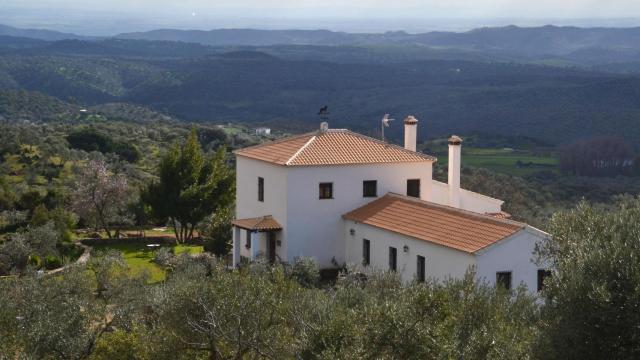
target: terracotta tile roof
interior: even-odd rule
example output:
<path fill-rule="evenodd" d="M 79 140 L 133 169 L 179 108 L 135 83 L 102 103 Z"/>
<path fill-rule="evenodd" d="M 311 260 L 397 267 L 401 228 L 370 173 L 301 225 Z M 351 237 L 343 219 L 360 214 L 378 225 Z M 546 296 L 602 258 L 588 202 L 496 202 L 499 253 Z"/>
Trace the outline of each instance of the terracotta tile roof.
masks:
<path fill-rule="evenodd" d="M 235 151 L 236 155 L 243 156 L 286 166 L 306 166 L 384 163 L 426 162 L 433 162 L 437 159 L 428 155 L 407 150 L 399 146 L 386 143 L 376 139 L 342 129 L 331 129 L 324 131 L 320 131 L 287 138 Z"/>
<path fill-rule="evenodd" d="M 501 212 L 493 213 L 485 213 L 485 215 L 500 219 L 510 219 L 512 215 L 506 212 L 502 211 Z"/>
<path fill-rule="evenodd" d="M 527 225 L 520 223 L 496 218 L 482 214 L 467 211 L 390 193 L 364 206 L 345 214 L 343 218 L 430 242 L 470 253 L 474 253 L 523 229 Z"/>
<path fill-rule="evenodd" d="M 247 230 L 256 231 L 265 231 L 282 230 L 282 226 L 270 215 L 265 216 L 253 218 L 243 219 L 239 219 L 232 221 L 233 225 Z"/>

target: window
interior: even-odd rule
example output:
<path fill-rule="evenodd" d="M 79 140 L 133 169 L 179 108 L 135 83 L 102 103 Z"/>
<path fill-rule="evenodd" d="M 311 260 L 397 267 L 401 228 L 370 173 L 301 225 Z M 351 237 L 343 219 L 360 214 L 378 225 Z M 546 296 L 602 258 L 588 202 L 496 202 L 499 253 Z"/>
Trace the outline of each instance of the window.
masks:
<path fill-rule="evenodd" d="M 426 271 L 425 267 L 426 263 L 425 257 L 418 255 L 417 258 L 417 274 L 416 274 L 418 282 L 424 282 L 426 279 Z"/>
<path fill-rule="evenodd" d="M 389 247 L 389 270 L 394 271 L 398 270 L 397 269 L 397 249 L 393 247 Z"/>
<path fill-rule="evenodd" d="M 264 202 L 264 178 L 260 177 L 258 177 L 258 201 L 263 202 Z"/>
<path fill-rule="evenodd" d="M 375 180 L 365 180 L 367 181 L 363 181 L 363 197 L 377 197 L 377 181 Z"/>
<path fill-rule="evenodd" d="M 252 231 L 248 230 L 246 232 L 246 242 L 245 247 L 248 249 L 252 248 L 251 247 L 251 232 Z"/>
<path fill-rule="evenodd" d="M 508 272 L 497 272 L 496 275 L 496 285 L 505 288 L 503 289 L 511 290 L 512 274 L 509 270 Z"/>
<path fill-rule="evenodd" d="M 320 183 L 319 186 L 319 199 L 332 199 L 333 197 L 333 184 L 331 183 Z"/>
<path fill-rule="evenodd" d="M 366 266 L 370 264 L 370 241 L 366 239 L 363 239 L 363 251 L 362 255 L 363 257 L 362 262 L 364 266 Z"/>
<path fill-rule="evenodd" d="M 537 273 L 537 291 L 542 291 L 544 288 L 544 283 L 545 279 L 551 276 L 551 271 L 542 269 L 539 269 Z"/>
<path fill-rule="evenodd" d="M 416 197 L 416 198 L 420 198 L 420 179 L 410 179 L 408 180 L 407 181 L 407 196 Z"/>

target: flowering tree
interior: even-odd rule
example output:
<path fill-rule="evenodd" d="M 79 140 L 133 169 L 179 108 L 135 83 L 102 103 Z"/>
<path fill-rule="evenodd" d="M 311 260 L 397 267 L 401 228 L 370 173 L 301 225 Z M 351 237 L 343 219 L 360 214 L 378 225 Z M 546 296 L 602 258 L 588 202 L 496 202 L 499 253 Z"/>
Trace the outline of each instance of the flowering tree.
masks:
<path fill-rule="evenodd" d="M 115 224 L 121 224 L 127 220 L 126 212 L 130 193 L 127 180 L 125 176 L 121 174 L 114 174 L 110 172 L 105 162 L 101 160 L 90 161 L 87 166 L 82 169 L 76 183 L 72 198 L 72 206 L 74 211 L 82 218 L 90 224 L 96 229 L 103 229 L 109 238 L 113 237 L 111 227 Z"/>

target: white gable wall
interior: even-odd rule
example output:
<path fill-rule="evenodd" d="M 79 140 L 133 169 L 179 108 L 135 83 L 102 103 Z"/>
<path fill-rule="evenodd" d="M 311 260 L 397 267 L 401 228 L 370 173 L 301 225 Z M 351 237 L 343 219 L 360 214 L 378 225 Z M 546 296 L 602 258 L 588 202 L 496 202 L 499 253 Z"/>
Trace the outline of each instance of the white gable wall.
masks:
<path fill-rule="evenodd" d="M 270 215 L 284 227 L 287 221 L 287 172 L 284 167 L 269 163 L 240 156 L 236 156 L 236 219 L 252 218 Z M 266 237 L 261 234 L 253 234 L 258 244 L 249 251 L 245 247 L 246 230 L 242 230 L 238 233 L 234 230 L 234 237 L 239 234 L 240 250 L 240 255 L 245 256 L 252 255 L 255 250 L 266 250 Z M 277 239 L 281 241 L 281 246 L 276 248 L 277 253 L 283 260 L 286 253 L 286 231 L 281 231 Z M 258 201 L 258 177 L 264 178 L 264 202 Z"/>
<path fill-rule="evenodd" d="M 509 237 L 482 250 L 476 252 L 477 262 L 477 275 L 479 279 L 484 280 L 491 284 L 495 284 L 497 272 L 508 271 L 512 271 L 512 287 L 516 287 L 522 283 L 526 285 L 530 291 L 537 291 L 537 271 L 544 268 L 535 264 L 534 259 L 534 252 L 536 243 L 543 240 L 546 234 L 538 230 L 531 228 L 526 228 Z"/>
<path fill-rule="evenodd" d="M 363 239 L 370 240 L 370 266 L 376 269 L 389 270 L 389 247 L 395 247 L 397 251 L 397 271 L 403 280 L 407 282 L 414 280 L 417 273 L 417 255 L 424 256 L 426 260 L 426 278 L 431 278 L 442 280 L 449 278 L 463 278 L 469 267 L 475 265 L 476 260 L 474 255 L 447 247 L 381 229 L 349 220 L 344 220 L 344 235 L 346 243 L 346 252 L 347 264 L 362 264 L 363 244 Z M 408 245 L 408 252 L 404 252 L 404 245 Z M 355 230 L 355 234 L 351 236 L 350 229 Z"/>
<path fill-rule="evenodd" d="M 301 167 L 288 167 L 287 222 L 286 226 L 287 240 L 287 255 L 289 262 L 298 256 L 315 257 L 321 267 L 332 267 L 332 257 L 341 265 L 345 262 L 344 224 L 341 215 L 376 199 L 363 197 L 363 180 L 377 180 L 378 196 L 382 196 L 388 192 L 406 193 L 406 179 L 421 179 L 421 194 L 424 200 L 429 200 L 431 192 L 432 164 L 423 162 L 421 163 L 371 164 L 363 165 Z M 319 200 L 319 185 L 323 182 L 333 182 L 333 199 Z"/>

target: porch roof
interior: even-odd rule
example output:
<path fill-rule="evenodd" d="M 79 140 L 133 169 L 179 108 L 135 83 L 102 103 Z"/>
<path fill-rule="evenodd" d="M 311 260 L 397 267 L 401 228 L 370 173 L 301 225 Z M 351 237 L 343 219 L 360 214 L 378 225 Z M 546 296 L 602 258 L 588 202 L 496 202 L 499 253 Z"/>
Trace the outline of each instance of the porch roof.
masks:
<path fill-rule="evenodd" d="M 240 228 L 252 231 L 257 231 L 261 232 L 268 231 L 273 231 L 282 230 L 282 226 L 270 215 L 265 216 L 243 219 L 237 219 L 232 222 L 233 225 Z"/>

